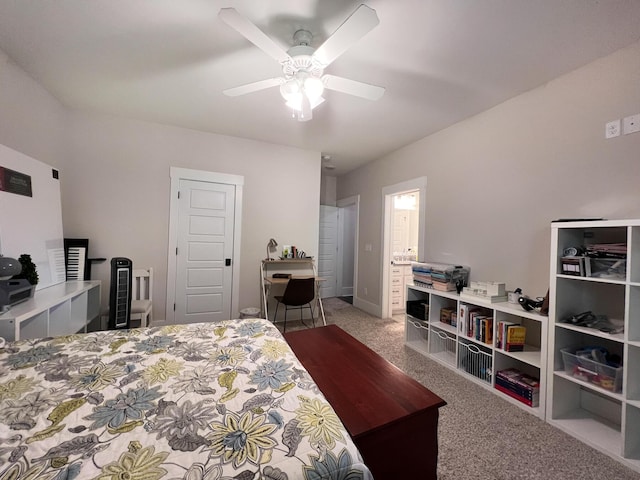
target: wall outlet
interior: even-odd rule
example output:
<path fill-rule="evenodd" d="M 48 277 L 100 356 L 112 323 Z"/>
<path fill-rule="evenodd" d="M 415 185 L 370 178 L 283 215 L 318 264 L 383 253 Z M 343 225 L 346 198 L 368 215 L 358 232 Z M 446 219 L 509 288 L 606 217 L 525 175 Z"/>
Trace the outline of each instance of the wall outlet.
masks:
<path fill-rule="evenodd" d="M 625 135 L 632 133 L 640 132 L 640 114 L 630 116 L 623 118 L 623 131 Z"/>
<path fill-rule="evenodd" d="M 608 139 L 616 137 L 621 134 L 621 123 L 620 118 L 606 123 L 605 128 L 605 138 Z"/>
<path fill-rule="evenodd" d="M 368 288 L 366 287 L 364 287 L 364 295 L 367 296 L 368 294 Z"/>

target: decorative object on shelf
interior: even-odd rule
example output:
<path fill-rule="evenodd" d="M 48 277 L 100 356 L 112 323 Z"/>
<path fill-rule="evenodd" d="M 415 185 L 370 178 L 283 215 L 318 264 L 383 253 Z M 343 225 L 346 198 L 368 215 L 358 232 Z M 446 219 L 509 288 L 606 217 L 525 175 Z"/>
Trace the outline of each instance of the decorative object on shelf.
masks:
<path fill-rule="evenodd" d="M 36 266 L 29 254 L 23 254 L 19 256 L 19 261 L 22 266 L 22 272 L 14 277 L 17 279 L 22 278 L 27 280 L 30 284 L 34 286 L 38 284 L 39 279 Z"/>
<path fill-rule="evenodd" d="M 273 238 L 271 238 L 268 243 L 267 246 L 267 255 L 266 260 L 271 260 L 270 253 L 271 251 L 275 249 L 278 245 L 277 241 Z"/>
<path fill-rule="evenodd" d="M 542 297 L 537 297 L 535 300 L 525 296 L 521 296 L 519 299 L 519 303 L 525 311 L 529 311 L 541 308 L 544 300 Z"/>
<path fill-rule="evenodd" d="M 508 302 L 513 304 L 517 304 L 519 303 L 519 299 L 522 294 L 522 289 L 520 288 L 516 288 L 515 290 L 511 292 L 507 292 Z"/>
<path fill-rule="evenodd" d="M 624 324 L 617 324 L 613 322 L 605 315 L 596 315 L 591 312 L 593 311 L 587 311 L 574 315 L 570 315 L 560 320 L 563 323 L 567 323 L 576 326 L 595 329 L 607 333 L 620 333 L 624 332 Z"/>
<path fill-rule="evenodd" d="M 18 260 L 6 257 L 0 256 L 0 313 L 4 313 L 12 306 L 16 304 L 27 300 L 33 296 L 38 279 L 35 267 L 29 255 L 21 255 Z M 31 283 L 29 277 L 35 278 L 35 283 Z"/>
<path fill-rule="evenodd" d="M 16 275 L 20 274 L 22 270 L 22 264 L 18 260 L 0 255 L 0 280 L 7 280 L 11 278 Z"/>
<path fill-rule="evenodd" d="M 548 316 L 549 312 L 549 288 L 543 300 L 542 304 L 540 308 L 540 313 L 543 315 Z"/>
<path fill-rule="evenodd" d="M 507 301 L 507 297 L 505 289 L 505 283 L 501 282 L 477 282 L 472 281 L 468 287 L 464 287 L 460 293 L 465 297 L 470 298 L 472 300 L 476 298 L 479 299 L 490 302 L 490 303 Z"/>

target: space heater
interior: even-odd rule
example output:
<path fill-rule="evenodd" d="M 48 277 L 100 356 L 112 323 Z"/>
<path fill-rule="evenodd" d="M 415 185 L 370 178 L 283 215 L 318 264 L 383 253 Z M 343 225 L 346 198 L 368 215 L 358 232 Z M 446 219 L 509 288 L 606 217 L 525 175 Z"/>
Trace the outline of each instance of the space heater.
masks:
<path fill-rule="evenodd" d="M 114 329 L 129 328 L 130 320 L 130 314 L 132 295 L 132 260 L 122 257 L 116 257 L 111 259 L 111 278 L 110 291 L 109 314 L 109 329 Z"/>

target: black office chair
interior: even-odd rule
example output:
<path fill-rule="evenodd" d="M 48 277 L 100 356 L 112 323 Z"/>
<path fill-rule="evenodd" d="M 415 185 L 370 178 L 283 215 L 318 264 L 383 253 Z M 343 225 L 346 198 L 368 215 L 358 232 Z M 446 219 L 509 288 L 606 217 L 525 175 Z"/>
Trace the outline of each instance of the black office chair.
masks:
<path fill-rule="evenodd" d="M 315 298 L 315 278 L 293 278 L 288 281 L 283 295 L 279 296 L 274 296 L 277 302 L 276 309 L 274 316 L 274 324 L 276 321 L 279 304 L 285 305 L 285 316 L 283 330 L 286 331 L 287 313 L 288 309 L 299 309 L 301 322 L 303 317 L 302 313 L 302 309 L 306 307 L 310 309 L 313 325 L 315 328 L 315 320 L 313 314 L 313 309 L 311 303 Z"/>

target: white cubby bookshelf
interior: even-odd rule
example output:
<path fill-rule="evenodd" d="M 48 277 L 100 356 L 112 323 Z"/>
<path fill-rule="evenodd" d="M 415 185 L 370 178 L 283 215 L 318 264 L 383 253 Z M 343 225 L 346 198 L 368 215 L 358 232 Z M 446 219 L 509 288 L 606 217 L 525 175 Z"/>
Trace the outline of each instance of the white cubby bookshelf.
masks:
<path fill-rule="evenodd" d="M 83 333 L 101 329 L 100 320 L 101 281 L 68 281 L 37 290 L 31 299 L 15 305 L 0 317 L 0 337 L 10 341 Z"/>
<path fill-rule="evenodd" d="M 547 421 L 557 427 L 634 469 L 640 472 L 640 220 L 611 220 L 605 221 L 553 222 L 551 230 L 550 279 L 550 320 L 548 358 Z M 626 252 L 622 272 L 620 266 L 600 277 L 562 274 L 562 257 L 567 249 L 602 243 L 626 243 Z M 621 381 L 617 389 L 609 367 L 590 366 L 586 375 L 581 376 L 575 365 L 566 372 L 562 349 L 583 348 L 587 346 L 603 347 L 622 360 Z M 606 333 L 598 329 L 574 325 L 565 320 L 586 310 L 605 317 L 624 328 L 622 333 Z"/>
<path fill-rule="evenodd" d="M 406 298 L 408 302 L 417 301 L 429 305 L 427 318 L 418 318 L 407 312 L 405 316 L 405 344 L 411 348 L 490 390 L 507 401 L 542 419 L 545 419 L 546 357 L 546 342 L 548 318 L 534 311 L 526 311 L 519 305 L 506 302 L 488 303 L 481 299 L 475 300 L 462 299 L 454 292 L 446 292 L 414 285 L 408 285 Z M 494 330 L 493 341 L 489 344 L 477 340 L 460 331 L 458 327 L 440 321 L 440 312 L 442 308 L 449 308 L 458 313 L 460 305 L 467 305 L 471 308 L 480 308 L 493 319 Z M 531 407 L 495 389 L 495 372 L 508 368 L 517 368 L 524 373 L 539 379 L 540 385 L 539 406 Z M 507 321 L 527 326 L 525 351 L 520 352 L 509 352 L 495 346 L 495 326 L 501 321 Z"/>

